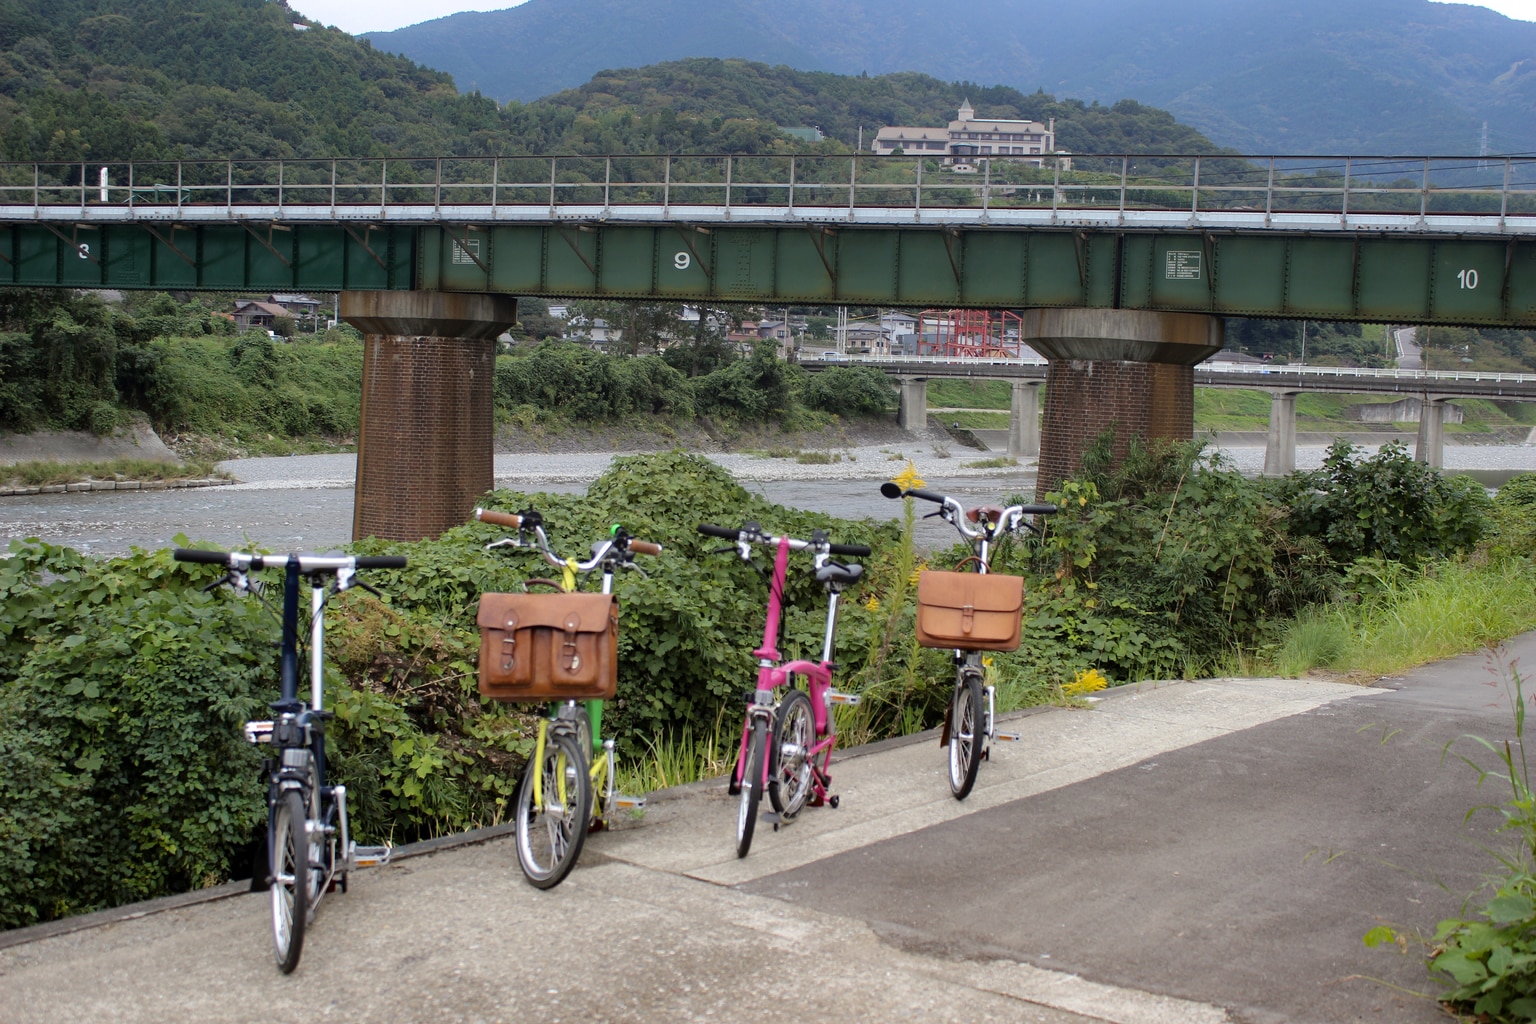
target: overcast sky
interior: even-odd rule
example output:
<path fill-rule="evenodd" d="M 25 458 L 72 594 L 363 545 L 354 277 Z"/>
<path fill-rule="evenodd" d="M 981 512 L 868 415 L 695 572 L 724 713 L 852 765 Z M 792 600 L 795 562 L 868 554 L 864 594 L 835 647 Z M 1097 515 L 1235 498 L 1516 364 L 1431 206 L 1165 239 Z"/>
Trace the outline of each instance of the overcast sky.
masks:
<path fill-rule="evenodd" d="M 387 31 L 460 12 L 499 10 L 517 6 L 521 0 L 397 0 L 290 0 L 290 6 L 310 18 L 353 34 L 371 31 Z M 1523 21 L 1536 21 L 1536 0 L 1487 0 L 1479 5 Z"/>

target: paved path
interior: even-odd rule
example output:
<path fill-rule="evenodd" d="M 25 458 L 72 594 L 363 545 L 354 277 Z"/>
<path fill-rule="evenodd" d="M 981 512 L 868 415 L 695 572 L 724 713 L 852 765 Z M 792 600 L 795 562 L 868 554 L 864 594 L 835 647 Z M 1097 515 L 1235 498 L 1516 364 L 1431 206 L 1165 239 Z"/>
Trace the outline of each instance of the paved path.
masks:
<path fill-rule="evenodd" d="M 1024 742 L 999 747 L 966 803 L 949 797 L 934 736 L 863 749 L 834 770 L 840 809 L 812 809 L 780 833 L 762 829 L 745 861 L 732 855 L 733 802 L 717 782 L 659 794 L 643 823 L 593 837 L 574 875 L 548 894 L 524 884 L 505 838 L 408 860 L 362 877 L 323 908 L 296 974 L 283 979 L 270 964 L 266 898 L 245 894 L 27 942 L 0 949 L 0 1017 L 7 1021 L 480 1021 L 896 1020 L 1156 1024 L 1441 1021 L 1428 984 L 1419 956 L 1364 948 L 1359 937 L 1379 921 L 1426 930 L 1456 910 L 1491 862 L 1474 841 L 1487 839 L 1493 816 L 1462 820 L 1480 798 L 1472 771 L 1440 750 L 1463 732 L 1501 739 L 1512 727 L 1495 666 L 1474 655 L 1370 687 L 1291 679 L 1205 681 L 1123 689 L 1085 711 L 1050 710 L 1018 719 Z M 1510 645 L 1536 664 L 1536 635 Z"/>

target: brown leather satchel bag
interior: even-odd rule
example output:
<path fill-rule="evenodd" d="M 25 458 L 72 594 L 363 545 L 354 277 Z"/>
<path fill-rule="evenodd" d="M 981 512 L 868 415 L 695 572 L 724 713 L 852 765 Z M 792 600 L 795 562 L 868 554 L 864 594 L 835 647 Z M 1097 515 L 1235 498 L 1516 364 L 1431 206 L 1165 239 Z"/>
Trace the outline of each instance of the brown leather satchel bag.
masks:
<path fill-rule="evenodd" d="M 1012 651 L 1020 645 L 1023 596 L 1022 578 L 1010 575 L 944 571 L 925 571 L 919 576 L 916 627 L 919 644 L 925 647 L 977 650 Z"/>
<path fill-rule="evenodd" d="M 531 594 L 516 593 L 482 593 L 477 614 L 482 639 L 479 660 L 479 693 L 486 698 L 510 702 L 613 698 L 616 694 L 618 605 L 615 595 L 584 593 Z"/>

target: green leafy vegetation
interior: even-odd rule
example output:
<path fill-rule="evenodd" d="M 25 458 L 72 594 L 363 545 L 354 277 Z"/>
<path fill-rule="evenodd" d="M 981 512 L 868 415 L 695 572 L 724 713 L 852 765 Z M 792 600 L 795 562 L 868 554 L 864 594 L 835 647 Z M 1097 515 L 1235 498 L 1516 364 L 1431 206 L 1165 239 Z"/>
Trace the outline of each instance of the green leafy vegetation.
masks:
<path fill-rule="evenodd" d="M 1107 439 L 1091 450 L 1084 473 L 1049 496 L 1063 511 L 1044 521 L 1044 538 L 1000 544 L 994 566 L 1026 577 L 1025 645 L 990 659 L 1002 709 L 1070 699 L 1091 683 L 1226 673 L 1274 656 L 1311 622 L 1323 623 L 1323 640 L 1287 664 L 1298 672 L 1351 647 L 1400 648 L 1410 634 L 1437 644 L 1412 649 L 1436 657 L 1514 632 L 1536 607 L 1530 562 L 1535 485 L 1515 481 L 1502 509 L 1465 501 L 1459 491 L 1427 484 L 1416 497 L 1428 534 L 1389 516 L 1352 539 L 1316 533 L 1288 513 L 1300 482 L 1247 481 L 1193 444 L 1134 449 L 1119 468 L 1110 464 Z M 165 551 L 98 560 L 35 542 L 16 542 L 0 571 L 0 747 L 13 767 L 0 781 L 0 900 L 11 926 L 215 882 L 232 874 L 261 816 L 261 793 L 238 724 L 272 698 L 275 621 L 256 601 L 204 590 L 214 570 L 173 564 Z M 642 779 L 678 781 L 721 767 L 767 602 L 760 574 L 695 533 L 696 523 L 757 521 L 799 536 L 823 528 L 837 541 L 872 545 L 861 585 L 846 596 L 838 639 L 839 685 L 864 695 L 863 703 L 836 711 L 846 743 L 926 729 L 941 720 L 952 671 L 948 653 L 918 647 L 912 628 L 915 581 L 923 566 L 948 567 L 965 555 L 960 547 L 920 557 L 911 544 L 912 509 L 901 525 L 843 521 L 764 503 L 706 459 L 677 452 L 620 459 L 584 496 L 493 492 L 486 505 L 512 511 L 539 508 L 559 549 L 579 551 L 614 522 L 667 548 L 639 574 L 616 580 L 622 610 L 619 693 L 607 717 L 623 758 Z M 484 550 L 500 531 L 475 522 L 415 544 L 359 543 L 358 551 L 407 553 L 409 569 L 374 574 L 385 601 L 351 591 L 332 603 L 327 632 L 336 776 L 349 787 L 359 839 L 401 842 L 503 821 L 532 724 L 520 708 L 481 703 L 476 690 L 474 607 L 482 590 L 513 590 L 548 570 L 522 553 Z M 1414 494 L 1414 473 L 1391 451 L 1366 459 L 1340 449 L 1331 468 L 1305 485 L 1342 509 L 1355 509 L 1362 494 Z M 826 598 L 809 573 L 794 571 L 787 589 L 782 648 L 790 657 L 819 654 Z M 1454 561 L 1487 529 L 1487 563 Z M 1439 580 L 1461 590 L 1457 601 L 1440 591 L 1405 597 Z M 1411 616 L 1438 615 L 1447 623 L 1438 633 Z M 1358 625 L 1358 636 L 1329 625 L 1341 619 Z M 80 842 L 114 853 L 84 857 Z"/>

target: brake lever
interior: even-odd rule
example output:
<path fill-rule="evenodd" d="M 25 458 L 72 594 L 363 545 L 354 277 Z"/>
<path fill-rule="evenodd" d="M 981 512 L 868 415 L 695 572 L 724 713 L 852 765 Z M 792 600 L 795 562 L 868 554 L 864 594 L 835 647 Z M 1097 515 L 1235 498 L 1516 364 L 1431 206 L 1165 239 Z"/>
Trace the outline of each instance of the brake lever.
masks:
<path fill-rule="evenodd" d="M 201 588 L 202 593 L 208 593 L 226 584 L 232 584 L 234 581 L 234 576 L 227 572 L 222 578 Z"/>
<path fill-rule="evenodd" d="M 725 554 L 723 553 L 739 554 L 737 547 L 734 544 L 713 549 L 708 553 L 712 555 Z"/>

